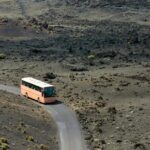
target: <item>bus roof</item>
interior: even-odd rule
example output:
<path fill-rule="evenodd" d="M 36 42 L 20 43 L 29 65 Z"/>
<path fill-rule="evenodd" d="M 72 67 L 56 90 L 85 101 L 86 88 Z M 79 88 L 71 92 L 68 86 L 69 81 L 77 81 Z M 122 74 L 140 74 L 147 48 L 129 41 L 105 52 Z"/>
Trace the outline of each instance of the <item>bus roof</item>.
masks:
<path fill-rule="evenodd" d="M 35 79 L 31 77 L 24 77 L 26 78 L 22 78 L 22 81 L 24 81 L 32 84 L 42 88 L 51 87 L 54 85 L 49 84 L 39 80 Z"/>

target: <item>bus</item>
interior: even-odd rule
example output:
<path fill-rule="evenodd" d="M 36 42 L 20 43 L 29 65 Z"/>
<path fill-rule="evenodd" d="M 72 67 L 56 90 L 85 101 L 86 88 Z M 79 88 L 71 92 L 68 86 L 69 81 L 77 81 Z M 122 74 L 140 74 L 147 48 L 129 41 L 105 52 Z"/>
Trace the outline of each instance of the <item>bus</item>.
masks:
<path fill-rule="evenodd" d="M 26 77 L 21 79 L 21 94 L 26 97 L 29 98 L 30 98 L 44 104 L 49 103 L 55 102 L 56 98 L 55 87 L 52 85 L 41 81 L 33 78 L 31 77 Z"/>

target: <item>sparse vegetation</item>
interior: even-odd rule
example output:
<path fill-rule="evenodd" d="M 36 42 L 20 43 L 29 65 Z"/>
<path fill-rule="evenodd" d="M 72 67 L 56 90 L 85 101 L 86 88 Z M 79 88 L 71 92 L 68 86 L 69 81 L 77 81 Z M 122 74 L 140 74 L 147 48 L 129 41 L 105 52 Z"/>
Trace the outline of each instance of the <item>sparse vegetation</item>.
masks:
<path fill-rule="evenodd" d="M 55 135 L 56 129 L 54 125 L 53 126 L 53 121 L 49 115 L 40 107 L 34 104 L 30 101 L 24 101 L 20 99 L 20 96 L 15 96 L 15 95 L 0 91 L 0 107 L 1 115 L 0 120 L 1 124 L 0 133 L 0 150 L 18 149 L 18 148 L 22 150 L 27 150 L 28 148 L 31 150 L 39 150 L 39 146 L 38 148 L 39 143 L 44 143 L 45 145 L 45 141 L 49 141 L 47 143 L 48 148 L 51 149 L 57 150 L 58 149 L 57 138 L 56 133 Z M 34 113 L 33 111 L 34 108 Z M 42 117 L 44 116 L 45 118 Z M 2 136 L 5 135 L 7 136 Z"/>
<path fill-rule="evenodd" d="M 9 149 L 9 145 L 7 139 L 3 137 L 0 137 L 0 147 L 2 150 L 6 150 Z"/>
<path fill-rule="evenodd" d="M 66 105 L 76 112 L 83 129 L 83 133 L 89 149 L 94 150 L 112 150 L 116 149 L 123 150 L 134 149 L 146 150 L 150 149 L 148 132 L 150 130 L 148 117 L 150 113 L 149 108 L 150 104 L 149 100 L 150 94 L 150 51 L 149 8 L 149 1 L 143 0 L 70 0 L 45 1 L 37 0 L 31 2 L 29 0 L 22 2 L 23 11 L 16 2 L 9 0 L 10 10 L 6 7 L 9 3 L 0 2 L 0 14 L 7 12 L 6 16 L 11 13 L 11 17 L 1 17 L 0 22 L 0 82 L 19 85 L 20 78 L 29 75 L 53 83 L 56 87 L 58 95 L 58 99 L 62 100 Z M 27 145 L 33 150 L 41 149 L 42 150 L 52 149 L 53 150 L 58 149 L 56 139 L 50 140 L 51 135 L 50 127 L 55 130 L 45 116 L 41 108 L 34 107 L 32 104 L 28 105 L 24 101 L 20 101 L 20 98 L 1 92 L 0 97 L 0 107 L 1 115 L 0 119 L 1 127 L 0 134 L 7 133 L 9 141 L 2 146 L 6 147 L 7 143 L 9 147 L 13 146 L 13 148 L 21 146 L 22 150 L 27 149 Z M 50 141 L 46 146 L 44 141 L 48 141 Z M 39 129 L 41 131 L 38 136 Z"/>
<path fill-rule="evenodd" d="M 44 76 L 45 81 L 46 80 L 50 79 L 54 79 L 58 76 L 56 74 L 52 73 L 46 73 Z"/>
<path fill-rule="evenodd" d="M 7 56 L 3 53 L 0 53 L 0 60 L 7 58 L 5 57 Z"/>
<path fill-rule="evenodd" d="M 95 58 L 96 56 L 91 54 L 91 55 L 88 56 L 88 59 L 91 60 Z"/>
<path fill-rule="evenodd" d="M 1 137 L 0 140 L 1 143 L 8 143 L 7 139 L 3 137 Z"/>
<path fill-rule="evenodd" d="M 88 68 L 87 67 L 77 66 L 79 67 L 74 67 L 70 68 L 71 71 L 78 72 L 88 71 Z"/>
<path fill-rule="evenodd" d="M 34 140 L 33 136 L 26 136 L 26 140 L 29 141 L 34 142 Z"/>
<path fill-rule="evenodd" d="M 41 145 L 39 146 L 40 150 L 49 150 L 48 146 L 43 144 L 39 144 Z"/>

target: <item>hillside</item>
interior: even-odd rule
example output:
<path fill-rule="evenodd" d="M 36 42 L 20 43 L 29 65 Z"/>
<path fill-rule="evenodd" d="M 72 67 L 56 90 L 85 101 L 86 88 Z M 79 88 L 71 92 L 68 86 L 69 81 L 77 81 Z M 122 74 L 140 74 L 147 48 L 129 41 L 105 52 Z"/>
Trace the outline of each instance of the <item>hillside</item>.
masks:
<path fill-rule="evenodd" d="M 15 96 L 1 91 L 0 94 L 0 121 L 1 125 L 0 130 L 0 149 L 5 150 L 9 149 L 12 150 L 28 149 L 37 150 L 41 150 L 44 148 L 47 150 L 54 149 L 58 149 L 57 138 L 57 132 L 56 126 L 53 122 L 52 118 L 39 106 L 37 106 L 31 102 L 26 100 L 27 99 L 21 100 L 20 96 Z"/>
<path fill-rule="evenodd" d="M 150 70 L 150 1 L 148 0 L 60 0 L 0 0 L 0 83 L 9 84 L 20 85 L 20 78 L 27 76 L 31 76 L 53 84 L 56 86 L 58 98 L 62 101 L 76 113 L 83 129 L 85 140 L 90 150 L 146 150 L 150 149 L 149 140 L 150 121 L 149 116 L 150 78 L 149 74 Z M 58 148 L 57 140 L 49 143 L 49 147 L 54 150 Z M 37 137 L 38 142 L 34 143 L 33 148 L 44 141 Z M 0 98 L 4 103 L 7 96 L 5 92 Z M 55 131 L 54 124 L 47 124 L 51 129 Z M 13 141 L 9 134 L 5 134 L 9 141 Z M 33 121 L 35 120 L 30 117 L 23 122 Z M 25 135 L 19 134 L 19 136 L 14 134 L 16 139 Z M 17 104 L 19 103 L 18 97 L 14 97 Z M 48 131 L 51 133 L 56 137 L 56 132 Z M 45 121 L 39 118 L 42 125 Z M 26 108 L 30 109 L 30 101 Z M 47 140 L 49 139 L 49 135 L 45 135 Z M 5 118 L 11 117 L 6 114 Z M 38 114 L 41 110 L 37 109 Z M 43 130 L 47 129 L 46 125 Z M 20 147 L 19 143 L 16 148 Z M 8 95 L 9 99 L 12 95 Z M 22 150 L 26 149 L 22 146 Z M 36 128 L 42 128 L 41 126 Z M 24 106 L 24 104 L 19 105 Z"/>

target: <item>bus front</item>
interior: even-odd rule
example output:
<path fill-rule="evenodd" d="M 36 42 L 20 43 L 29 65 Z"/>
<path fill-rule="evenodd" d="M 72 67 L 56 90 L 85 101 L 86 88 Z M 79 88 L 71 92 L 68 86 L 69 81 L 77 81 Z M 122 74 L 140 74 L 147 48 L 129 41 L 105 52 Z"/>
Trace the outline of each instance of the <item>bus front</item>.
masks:
<path fill-rule="evenodd" d="M 43 88 L 43 92 L 42 93 L 44 100 L 45 103 L 51 103 L 55 101 L 56 101 L 56 91 L 54 86 L 49 86 L 51 87 L 47 87 Z"/>

